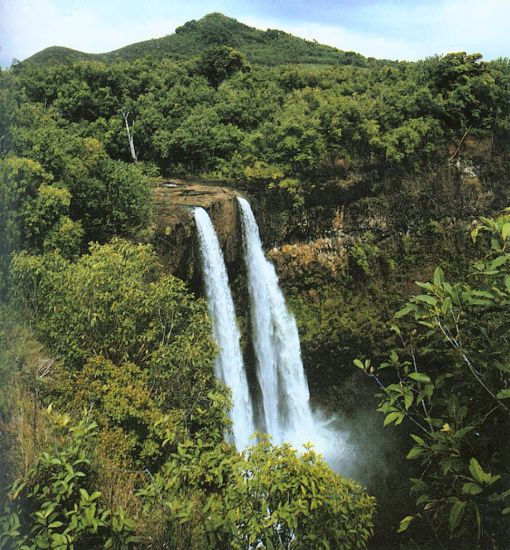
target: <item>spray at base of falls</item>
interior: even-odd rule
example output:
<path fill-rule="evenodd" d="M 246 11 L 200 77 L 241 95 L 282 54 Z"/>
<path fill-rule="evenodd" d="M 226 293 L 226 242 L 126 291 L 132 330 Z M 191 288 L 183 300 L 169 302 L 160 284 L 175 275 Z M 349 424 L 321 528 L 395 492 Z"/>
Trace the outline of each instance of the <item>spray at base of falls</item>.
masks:
<path fill-rule="evenodd" d="M 202 208 L 195 208 L 194 214 L 199 240 L 202 258 L 203 274 L 209 312 L 212 322 L 214 337 L 219 347 L 219 353 L 215 365 L 217 377 L 231 389 L 233 404 L 231 414 L 234 444 L 239 451 L 250 445 L 250 439 L 255 430 L 253 422 L 253 410 L 240 345 L 240 334 L 236 322 L 235 311 L 222 252 L 212 223 L 206 211 Z"/>
<path fill-rule="evenodd" d="M 311 410 L 308 384 L 301 359 L 300 342 L 295 318 L 287 307 L 278 280 L 274 266 L 265 258 L 257 224 L 249 203 L 241 197 L 237 197 L 240 207 L 244 233 L 245 255 L 249 289 L 253 345 L 256 357 L 257 369 L 257 377 L 261 390 L 265 429 L 275 444 L 287 442 L 299 449 L 308 442 L 312 443 L 317 451 L 324 455 L 331 465 L 340 464 L 347 449 L 344 436 L 334 428 L 334 419 L 325 419 L 314 415 Z"/>

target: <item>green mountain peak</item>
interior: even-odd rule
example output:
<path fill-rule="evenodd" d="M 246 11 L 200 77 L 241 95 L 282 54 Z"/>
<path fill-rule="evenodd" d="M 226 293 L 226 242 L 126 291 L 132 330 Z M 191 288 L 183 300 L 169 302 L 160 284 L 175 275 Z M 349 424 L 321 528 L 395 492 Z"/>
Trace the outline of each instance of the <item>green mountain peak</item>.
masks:
<path fill-rule="evenodd" d="M 59 46 L 53 46 L 45 49 L 26 59 L 23 63 L 47 64 L 66 63 L 84 60 L 96 60 L 109 63 L 116 61 L 131 61 L 145 56 L 168 57 L 175 59 L 188 59 L 201 54 L 209 48 L 221 45 L 225 45 L 238 49 L 253 63 L 268 65 L 277 65 L 294 63 L 331 65 L 346 64 L 365 65 L 366 59 L 362 56 L 353 52 L 347 52 L 311 41 L 296 37 L 283 31 L 269 29 L 264 31 L 251 27 L 221 13 L 213 12 L 198 20 L 192 20 L 177 28 L 174 33 L 163 37 L 131 44 L 110 52 L 95 54 L 82 52 Z"/>

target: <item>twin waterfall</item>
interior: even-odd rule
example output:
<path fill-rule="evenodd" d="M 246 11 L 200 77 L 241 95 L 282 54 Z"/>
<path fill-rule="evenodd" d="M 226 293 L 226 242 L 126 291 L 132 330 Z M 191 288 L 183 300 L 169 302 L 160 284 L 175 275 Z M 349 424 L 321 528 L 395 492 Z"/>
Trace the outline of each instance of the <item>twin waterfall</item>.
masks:
<path fill-rule="evenodd" d="M 206 211 L 201 208 L 195 208 L 195 218 L 201 250 L 204 282 L 209 312 L 213 326 L 213 332 L 220 349 L 216 362 L 216 375 L 231 389 L 233 405 L 231 413 L 234 443 L 240 451 L 248 445 L 255 430 L 269 434 L 276 445 L 287 441 L 297 448 L 316 437 L 313 418 L 309 403 L 309 391 L 301 359 L 299 337 L 295 319 L 287 308 L 274 267 L 264 256 L 257 224 L 249 204 L 245 199 L 238 197 L 244 234 L 245 254 L 249 294 L 253 346 L 255 354 L 258 391 L 250 392 L 240 344 L 240 337 L 236 322 L 235 311 L 223 257 L 213 225 Z M 255 424 L 251 393 L 255 399 L 260 399 L 262 418 Z"/>

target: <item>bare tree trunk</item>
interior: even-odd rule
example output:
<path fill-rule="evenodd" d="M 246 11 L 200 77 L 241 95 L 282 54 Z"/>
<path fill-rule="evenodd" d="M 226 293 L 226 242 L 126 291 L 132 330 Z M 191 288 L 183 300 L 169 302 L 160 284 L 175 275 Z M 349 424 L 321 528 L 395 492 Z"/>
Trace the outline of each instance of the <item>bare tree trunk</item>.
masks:
<path fill-rule="evenodd" d="M 134 139 L 130 129 L 128 116 L 129 118 L 129 111 L 122 111 L 122 115 L 124 119 L 127 133 L 130 151 L 132 158 L 135 163 L 137 162 L 137 156 L 134 144 Z"/>

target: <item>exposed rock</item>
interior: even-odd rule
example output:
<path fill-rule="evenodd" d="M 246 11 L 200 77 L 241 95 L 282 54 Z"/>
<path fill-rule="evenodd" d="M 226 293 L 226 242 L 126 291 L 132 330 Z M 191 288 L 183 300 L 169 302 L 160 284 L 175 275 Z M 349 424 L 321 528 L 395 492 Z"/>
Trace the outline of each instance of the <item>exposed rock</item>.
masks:
<path fill-rule="evenodd" d="M 216 230 L 227 264 L 235 265 L 241 257 L 242 249 L 238 227 L 238 214 L 236 197 L 242 194 L 231 188 L 173 179 L 154 189 L 155 220 L 156 226 L 154 241 L 168 271 L 186 280 L 195 279 L 200 263 L 193 214 L 193 207 L 201 207 L 208 211 Z"/>
<path fill-rule="evenodd" d="M 331 238 L 327 237 L 304 243 L 287 244 L 269 251 L 269 257 L 275 263 L 277 271 L 280 277 L 288 282 L 311 275 L 329 280 L 345 273 L 347 269 L 348 257 L 346 239 L 339 237 Z"/>

